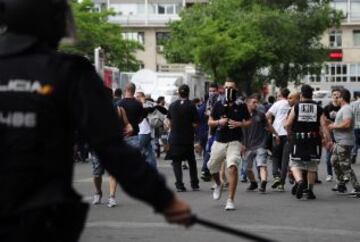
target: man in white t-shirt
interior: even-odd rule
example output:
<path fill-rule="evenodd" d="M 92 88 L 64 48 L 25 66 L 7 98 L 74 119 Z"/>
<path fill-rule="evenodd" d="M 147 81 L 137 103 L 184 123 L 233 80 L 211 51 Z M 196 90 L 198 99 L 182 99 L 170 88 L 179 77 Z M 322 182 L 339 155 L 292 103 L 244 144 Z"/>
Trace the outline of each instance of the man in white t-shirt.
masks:
<path fill-rule="evenodd" d="M 155 153 L 152 146 L 152 132 L 150 124 L 148 119 L 146 116 L 139 125 L 139 141 L 141 149 L 146 158 L 146 160 L 153 168 L 157 169 L 157 161 L 155 155 Z M 152 108 L 147 107 L 152 105 L 147 105 L 144 92 L 137 92 L 136 95 L 136 99 L 143 104 L 143 106 L 145 110 L 146 115 L 148 114 L 148 110 Z"/>
<path fill-rule="evenodd" d="M 280 92 L 278 96 L 278 101 L 273 104 L 266 114 L 268 120 L 272 125 L 275 131 L 272 147 L 272 159 L 273 163 L 272 170 L 274 180 L 271 187 L 280 191 L 284 191 L 284 185 L 286 176 L 286 172 L 280 172 L 283 170 L 287 170 L 288 166 L 285 161 L 287 161 L 286 156 L 288 155 L 288 151 L 284 150 L 284 145 L 287 140 L 287 132 L 284 127 L 285 121 L 287 117 L 290 107 L 287 98 L 290 92 L 287 88 L 283 88 Z M 281 177 L 281 174 L 285 174 L 285 177 Z"/>

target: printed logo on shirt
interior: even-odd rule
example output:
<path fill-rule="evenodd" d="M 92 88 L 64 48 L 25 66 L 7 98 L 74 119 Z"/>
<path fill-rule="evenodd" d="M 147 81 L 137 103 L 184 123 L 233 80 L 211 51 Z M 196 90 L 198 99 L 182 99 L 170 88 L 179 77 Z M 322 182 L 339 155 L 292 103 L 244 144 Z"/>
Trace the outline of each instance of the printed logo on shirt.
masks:
<path fill-rule="evenodd" d="M 0 85 L 0 92 L 21 92 L 36 93 L 40 95 L 46 95 L 44 96 L 50 95 L 52 94 L 54 90 L 53 86 L 47 84 L 43 85 L 38 81 L 25 80 L 19 79 L 12 79 L 14 80 L 9 80 L 9 82 L 5 85 Z"/>
<path fill-rule="evenodd" d="M 336 117 L 337 111 L 333 111 L 329 113 L 329 116 L 331 119 L 335 119 Z"/>
<path fill-rule="evenodd" d="M 317 106 L 316 104 L 308 103 L 301 103 L 300 102 L 299 107 L 298 121 L 303 122 L 316 122 L 317 120 Z"/>
<path fill-rule="evenodd" d="M 281 108 L 279 111 L 279 115 L 287 115 L 290 109 L 291 108 L 287 107 L 285 108 Z"/>
<path fill-rule="evenodd" d="M 12 112 L 6 113 L 0 112 L 0 125 L 4 125 L 8 127 L 17 128 L 32 128 L 36 127 L 37 123 L 37 117 L 36 113 L 28 112 Z"/>

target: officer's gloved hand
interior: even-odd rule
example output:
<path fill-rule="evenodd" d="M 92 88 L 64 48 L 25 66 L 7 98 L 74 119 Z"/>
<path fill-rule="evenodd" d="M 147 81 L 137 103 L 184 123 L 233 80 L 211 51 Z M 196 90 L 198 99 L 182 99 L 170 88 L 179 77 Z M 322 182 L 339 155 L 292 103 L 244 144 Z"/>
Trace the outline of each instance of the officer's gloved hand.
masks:
<path fill-rule="evenodd" d="M 173 201 L 168 208 L 163 211 L 163 213 L 166 219 L 169 223 L 174 223 L 186 226 L 187 227 L 191 226 L 194 222 L 193 221 L 193 217 L 191 211 L 191 207 L 184 201 L 176 197 L 175 197 Z"/>

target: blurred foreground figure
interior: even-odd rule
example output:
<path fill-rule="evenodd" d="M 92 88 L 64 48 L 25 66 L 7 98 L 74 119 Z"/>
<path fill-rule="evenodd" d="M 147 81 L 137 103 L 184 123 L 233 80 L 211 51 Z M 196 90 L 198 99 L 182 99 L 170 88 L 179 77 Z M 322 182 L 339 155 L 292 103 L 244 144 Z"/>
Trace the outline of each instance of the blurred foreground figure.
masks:
<path fill-rule="evenodd" d="M 182 224 L 189 225 L 190 209 L 187 204 L 177 199 L 166 186 L 163 178 L 145 162 L 138 150 L 126 144 L 123 140 L 123 128 L 103 85 L 91 63 L 83 57 L 60 54 L 55 51 L 61 38 L 72 33 L 71 29 L 72 25 L 71 13 L 66 0 L 0 0 L 0 158 L 0 189 L 4 195 L 0 201 L 0 237 L 2 242 L 40 242 L 44 241 L 69 242 L 77 241 L 84 225 L 88 205 L 81 202 L 81 197 L 72 189 L 73 165 L 72 152 L 75 130 L 79 131 L 86 139 L 98 156 L 103 165 L 119 182 L 126 192 L 134 197 L 144 201 L 154 207 L 155 211 L 164 214 L 168 221 Z"/>

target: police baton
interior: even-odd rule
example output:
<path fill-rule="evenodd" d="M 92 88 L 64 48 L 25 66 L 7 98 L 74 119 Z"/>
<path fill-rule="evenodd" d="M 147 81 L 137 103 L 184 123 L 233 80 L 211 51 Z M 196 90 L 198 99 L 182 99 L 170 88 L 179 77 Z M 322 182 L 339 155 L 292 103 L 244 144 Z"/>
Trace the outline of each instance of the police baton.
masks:
<path fill-rule="evenodd" d="M 252 241 L 259 242 L 276 242 L 273 240 L 271 240 L 263 237 L 239 230 L 222 225 L 200 218 L 193 214 L 192 219 L 193 224 L 198 224 L 226 233 L 234 235 L 239 237 L 248 239 Z"/>

